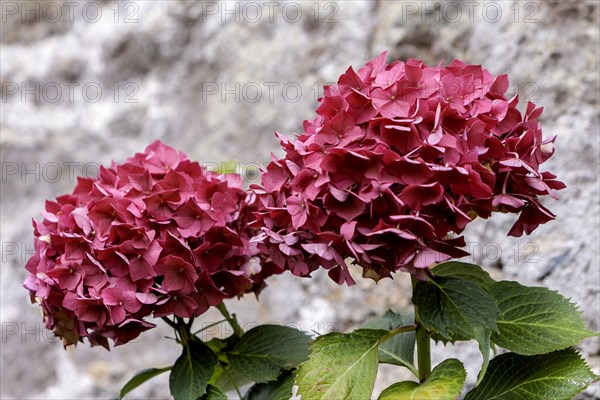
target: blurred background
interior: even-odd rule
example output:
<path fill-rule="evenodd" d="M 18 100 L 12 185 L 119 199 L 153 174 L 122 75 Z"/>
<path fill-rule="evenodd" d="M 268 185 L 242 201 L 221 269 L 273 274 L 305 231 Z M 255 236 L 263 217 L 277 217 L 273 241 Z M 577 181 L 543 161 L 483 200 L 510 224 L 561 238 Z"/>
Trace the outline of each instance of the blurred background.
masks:
<path fill-rule="evenodd" d="M 546 108 L 542 118 L 545 136 L 558 135 L 556 155 L 545 165 L 569 185 L 559 200 L 543 203 L 557 214 L 557 221 L 537 229 L 531 237 L 506 238 L 512 218 L 476 221 L 466 235 L 474 261 L 486 265 L 494 276 L 556 289 L 579 305 L 592 330 L 600 329 L 599 192 L 599 3 L 595 1 L 250 1 L 0 1 L 1 7 L 1 218 L 0 321 L 2 325 L 0 393 L 1 399 L 110 399 L 138 369 L 170 365 L 180 353 L 177 344 L 163 338 L 170 331 L 162 326 L 142 334 L 136 342 L 110 351 L 85 345 L 64 350 L 61 343 L 43 328 L 39 307 L 30 305 L 27 292 L 20 286 L 25 276 L 24 264 L 33 251 L 31 220 L 44 206 L 44 200 L 72 190 L 77 175 L 96 175 L 100 163 L 120 162 L 157 138 L 187 153 L 190 158 L 214 165 L 234 160 L 248 182 L 256 181 L 256 166 L 268 163 L 271 150 L 279 155 L 275 131 L 290 134 L 301 130 L 303 119 L 311 119 L 324 85 L 334 80 L 351 65 L 357 68 L 386 49 L 388 60 L 414 58 L 433 64 L 458 58 L 488 68 L 492 74 L 509 73 L 511 92 Z M 338 287 L 320 273 L 312 281 L 284 275 L 273 278 L 258 303 L 253 297 L 227 303 L 244 325 L 264 322 L 291 323 L 316 332 L 351 329 L 366 318 L 391 308 L 400 312 L 409 304 L 410 285 L 402 275 L 376 283 L 359 279 L 355 288 Z M 451 353 L 469 364 L 469 382 L 473 382 L 480 361 L 476 345 L 468 343 L 457 348 L 436 348 L 434 364 Z M 133 391 L 129 398 L 168 398 L 167 374 Z M 595 338 L 584 341 L 580 349 L 598 374 L 600 342 Z M 376 390 L 403 377 L 400 369 L 383 369 Z M 221 318 L 210 311 L 195 323 L 198 328 Z M 600 399 L 598 384 L 587 390 L 581 399 Z M 207 335 L 227 335 L 224 324 L 207 331 Z"/>

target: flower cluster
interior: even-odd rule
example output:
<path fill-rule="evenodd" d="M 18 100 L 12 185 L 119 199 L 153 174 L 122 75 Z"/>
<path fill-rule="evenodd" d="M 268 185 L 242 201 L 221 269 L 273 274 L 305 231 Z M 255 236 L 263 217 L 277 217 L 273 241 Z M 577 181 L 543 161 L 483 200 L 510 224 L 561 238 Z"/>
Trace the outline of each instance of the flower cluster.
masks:
<path fill-rule="evenodd" d="M 518 96 L 508 99 L 505 94 L 509 86 L 507 75 L 493 76 L 479 65 L 469 65 L 456 60 L 445 66 L 430 67 L 415 59 L 385 64 L 385 52 L 356 72 L 350 67 L 339 79 L 337 85 L 327 86 L 315 119 L 304 123 L 304 132 L 292 141 L 278 134 L 286 156 L 273 159 L 263 172 L 262 185 L 252 186 L 260 201 L 256 225 L 263 228 L 256 240 L 260 247 L 277 265 L 299 276 L 306 276 L 319 267 L 328 268 L 330 277 L 339 283 L 353 283 L 344 260 L 350 257 L 363 268 L 364 275 L 377 280 L 401 269 L 423 277 L 429 265 L 466 254 L 464 239 L 458 235 L 477 216 L 487 219 L 493 211 L 516 213 L 520 216 L 508 234 L 519 236 L 554 218 L 553 214 L 539 203 L 538 196 L 555 195 L 553 190 L 565 188 L 550 172 L 539 172 L 539 166 L 552 155 L 554 138 L 544 140 L 538 118 L 543 110 L 529 103 L 524 114 L 517 109 Z"/>
<path fill-rule="evenodd" d="M 29 272 L 24 284 L 33 299 L 40 302 L 47 327 L 63 338 L 65 345 L 76 343 L 86 337 L 93 344 L 100 344 L 108 349 L 108 337 L 117 345 L 127 342 L 154 325 L 143 319 L 151 314 L 155 317 L 175 316 L 182 318 L 198 316 L 224 299 L 262 289 L 265 276 L 278 271 L 257 261 L 257 248 L 248 240 L 256 231 L 247 227 L 254 208 L 254 197 L 242 190 L 240 176 L 231 174 L 222 175 L 204 170 L 197 162 L 192 162 L 183 154 L 157 141 L 121 165 L 114 164 L 107 168 L 101 167 L 98 178 L 79 178 L 73 193 L 61 196 L 54 201 L 47 201 L 42 222 L 34 221 L 35 253 L 25 266 Z"/>

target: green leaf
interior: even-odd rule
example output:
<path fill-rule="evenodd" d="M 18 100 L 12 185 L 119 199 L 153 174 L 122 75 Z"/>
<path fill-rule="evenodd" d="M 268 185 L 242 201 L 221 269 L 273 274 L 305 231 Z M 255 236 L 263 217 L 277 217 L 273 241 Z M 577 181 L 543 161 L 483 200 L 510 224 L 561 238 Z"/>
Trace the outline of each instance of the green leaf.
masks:
<path fill-rule="evenodd" d="M 596 334 L 587 329 L 575 305 L 563 297 L 557 292 L 541 287 L 527 287 L 515 282 L 501 281 L 491 287 L 489 293 L 496 301 L 501 311 L 498 321 L 498 332 L 492 335 L 492 341 L 499 346 L 518 354 L 527 355 L 542 354 L 572 346 L 578 343 L 583 339 Z"/>
<path fill-rule="evenodd" d="M 409 381 L 396 383 L 384 390 L 378 400 L 455 400 L 460 393 L 466 378 L 466 372 L 462 363 L 456 359 L 447 359 L 433 369 L 430 375 L 425 382 L 421 383 L 413 382 Z"/>
<path fill-rule="evenodd" d="M 432 273 L 437 276 L 452 277 L 457 277 L 476 284 L 482 287 L 483 289 L 488 290 L 495 282 L 487 272 L 477 265 L 468 263 L 453 261 L 448 261 L 440 264 L 431 269 Z"/>
<path fill-rule="evenodd" d="M 494 300 L 480 287 L 473 283 L 457 277 L 437 277 L 427 282 L 418 282 L 413 293 L 413 302 L 417 308 L 417 316 L 426 329 L 430 331 L 435 331 L 447 339 L 451 339 L 453 333 L 470 338 L 474 338 L 473 330 L 478 329 L 484 329 L 497 330 L 496 320 L 500 312 Z"/>
<path fill-rule="evenodd" d="M 119 399 L 122 399 L 125 395 L 145 382 L 158 375 L 167 371 L 171 370 L 172 366 L 170 366 L 163 368 L 153 368 L 141 370 L 136 373 L 121 389 L 119 395 Z"/>
<path fill-rule="evenodd" d="M 175 400 L 179 400 L 196 399 L 206 393 L 208 383 L 218 362 L 217 355 L 207 346 L 202 342 L 198 340 L 191 340 L 184 348 L 182 355 L 176 361 L 173 367 L 170 375 L 169 384 L 170 390 Z"/>
<path fill-rule="evenodd" d="M 204 400 L 228 400 L 227 395 L 217 387 L 209 384 L 207 388 L 206 394 L 200 399 Z"/>
<path fill-rule="evenodd" d="M 216 354 L 220 354 L 228 345 L 228 343 L 223 339 L 216 338 L 212 338 L 212 339 L 206 342 L 203 342 Z M 235 336 L 230 336 L 233 337 Z"/>
<path fill-rule="evenodd" d="M 305 400 L 356 399 L 367 399 L 371 396 L 375 381 L 378 365 L 378 347 L 380 339 L 388 332 L 384 330 L 376 330 L 360 329 L 348 334 L 332 333 L 319 337 L 311 344 L 311 352 L 309 360 L 301 365 L 295 373 L 298 393 Z"/>
<path fill-rule="evenodd" d="M 286 371 L 280 375 L 276 381 L 265 383 L 259 383 L 254 385 L 248 390 L 244 396 L 244 400 L 291 400 L 294 381 L 293 375 L 290 371 Z"/>
<path fill-rule="evenodd" d="M 526 356 L 510 353 L 503 354 L 492 359 L 486 375 L 480 384 L 466 395 L 465 400 L 569 400 L 582 391 L 589 385 L 598 379 L 592 372 L 574 348 L 570 348 L 543 355 Z"/>
<path fill-rule="evenodd" d="M 415 335 L 414 331 L 399 333 L 379 346 L 379 362 L 408 367 L 413 373 L 417 372 L 414 363 Z M 369 329 L 379 329 L 390 330 L 415 323 L 413 317 L 404 317 L 388 309 L 385 314 L 372 318 L 362 325 L 362 328 Z"/>
<path fill-rule="evenodd" d="M 413 293 L 413 302 L 416 307 L 417 318 L 427 330 L 439 334 L 443 339 L 450 340 L 461 338 L 476 339 L 483 357 L 483 363 L 480 378 L 484 375 L 489 362 L 490 346 L 490 337 L 492 332 L 497 330 L 496 320 L 501 312 L 493 299 L 481 286 L 456 276 L 446 277 L 439 276 L 427 282 L 418 282 Z"/>
<path fill-rule="evenodd" d="M 490 330 L 480 330 L 476 331 L 475 338 L 478 343 L 478 346 L 483 358 L 482 366 L 478 375 L 477 383 L 481 382 L 487 370 L 490 360 L 491 343 L 490 338 Z"/>
<path fill-rule="evenodd" d="M 231 351 L 227 353 L 228 360 L 235 371 L 253 381 L 258 383 L 274 380 L 279 376 L 281 369 L 290 369 L 307 360 L 309 352 L 310 336 L 298 330 L 288 327 L 276 325 L 261 325 L 245 333 Z"/>
<path fill-rule="evenodd" d="M 472 339 L 471 338 L 463 336 L 456 334 L 452 334 L 450 340 L 446 337 L 442 337 L 441 335 L 436 332 L 431 332 L 431 338 L 436 341 L 436 343 L 441 341 L 445 344 L 449 343 L 447 342 L 454 343 L 458 341 L 469 341 Z"/>

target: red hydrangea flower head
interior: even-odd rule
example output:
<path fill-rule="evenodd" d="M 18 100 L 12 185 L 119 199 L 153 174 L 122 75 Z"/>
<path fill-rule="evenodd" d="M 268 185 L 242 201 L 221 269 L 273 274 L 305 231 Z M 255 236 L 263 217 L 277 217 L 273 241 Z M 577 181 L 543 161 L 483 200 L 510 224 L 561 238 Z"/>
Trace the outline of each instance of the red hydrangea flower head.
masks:
<path fill-rule="evenodd" d="M 506 75 L 493 76 L 479 65 L 471 65 L 455 60 L 446 66 L 431 67 L 418 60 L 398 61 L 386 64 L 384 53 L 356 72 L 351 66 L 335 84 L 326 87 L 314 120 L 304 122 L 304 131 L 293 141 L 279 134 L 285 157 L 273 159 L 263 172 L 262 184 L 252 187 L 259 199 L 256 226 L 262 226 L 262 233 L 254 239 L 275 264 L 297 275 L 306 276 L 319 267 L 328 268 L 330 277 L 339 283 L 353 283 L 344 260 L 349 258 L 362 267 L 365 275 L 377 280 L 401 269 L 423 278 L 429 265 L 466 254 L 464 238 L 458 236 L 476 216 L 487 218 L 494 212 L 515 213 L 519 217 L 508 234 L 519 236 L 554 218 L 553 214 L 539 203 L 539 196 L 556 196 L 554 191 L 565 187 L 552 173 L 540 171 L 540 165 L 552 155 L 555 138 L 544 139 L 538 118 L 543 110 L 529 101 L 523 114 L 517 109 L 518 97 L 507 98 L 508 80 Z"/>
<path fill-rule="evenodd" d="M 41 304 L 47 327 L 63 338 L 65 345 L 76 343 L 86 337 L 92 343 L 108 347 L 108 338 L 113 339 L 115 345 L 126 343 L 154 325 L 144 319 L 149 316 L 160 317 L 172 315 L 183 318 L 198 316 L 224 299 L 260 291 L 267 276 L 280 270 L 261 263 L 257 248 L 249 239 L 256 234 L 256 229 L 247 227 L 255 208 L 255 197 L 241 189 L 241 178 L 234 174 L 221 175 L 204 170 L 197 162 L 192 162 L 182 153 L 157 141 L 121 165 L 113 164 L 107 168 L 101 167 L 97 178 L 79 178 L 73 193 L 60 196 L 54 201 L 47 201 L 42 221 L 34 221 L 35 253 L 27 263 L 28 276 L 24 283 L 33 300 Z"/>

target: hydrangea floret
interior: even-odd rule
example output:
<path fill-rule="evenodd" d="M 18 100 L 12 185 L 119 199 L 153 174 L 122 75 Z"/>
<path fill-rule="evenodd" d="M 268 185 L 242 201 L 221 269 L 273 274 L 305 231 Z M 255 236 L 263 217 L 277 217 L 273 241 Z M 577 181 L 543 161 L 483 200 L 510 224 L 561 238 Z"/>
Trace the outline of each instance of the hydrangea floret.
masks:
<path fill-rule="evenodd" d="M 293 141 L 278 133 L 285 155 L 280 158 L 274 156 L 262 175 L 262 184 L 252 186 L 259 199 L 258 225 L 263 231 L 257 239 L 260 248 L 279 266 L 299 276 L 307 276 L 320 267 L 328 268 L 330 277 L 339 283 L 353 283 L 344 259 L 351 258 L 363 268 L 364 276 L 377 280 L 399 270 L 409 272 L 423 279 L 430 265 L 467 254 L 461 233 L 475 217 L 488 218 L 493 212 L 514 213 L 519 216 L 508 234 L 515 236 L 529 234 L 539 225 L 553 219 L 554 215 L 540 203 L 540 197 L 547 195 L 557 198 L 554 191 L 565 187 L 552 173 L 540 171 L 540 166 L 553 154 L 555 137 L 543 139 L 540 118 L 542 110 L 529 101 L 524 112 L 517 110 L 518 96 L 507 98 L 509 83 L 506 75 L 494 76 L 480 66 L 455 60 L 446 66 L 431 67 L 415 59 L 386 63 L 384 53 L 357 71 L 350 67 L 334 85 L 326 86 L 313 120 L 304 122 L 304 131 Z"/>
<path fill-rule="evenodd" d="M 123 163 L 100 168 L 98 178 L 79 178 L 74 191 L 47 202 L 42 221 L 33 221 L 35 238 L 35 253 L 26 264 L 28 275 L 23 285 L 30 291 L 32 301 L 40 303 L 46 327 L 62 338 L 66 345 L 76 343 L 87 337 L 91 343 L 108 347 L 108 337 L 117 345 L 126 343 L 154 325 L 147 317 L 196 317 L 225 299 L 262 290 L 266 276 L 275 271 L 261 266 L 257 247 L 249 240 L 256 230 L 247 226 L 254 209 L 254 196 L 243 190 L 241 176 L 234 174 L 223 175 L 205 170 L 199 163 L 190 161 L 185 154 L 157 141 Z"/>

